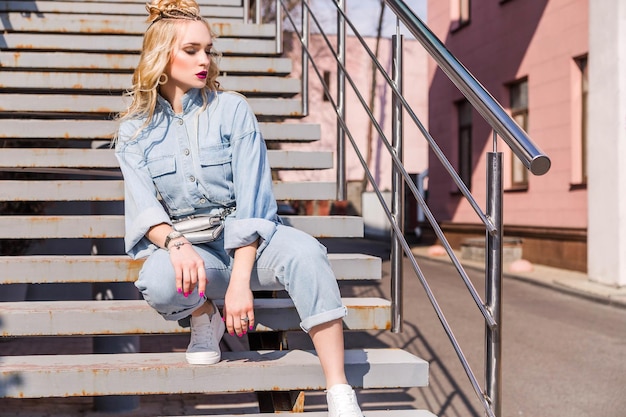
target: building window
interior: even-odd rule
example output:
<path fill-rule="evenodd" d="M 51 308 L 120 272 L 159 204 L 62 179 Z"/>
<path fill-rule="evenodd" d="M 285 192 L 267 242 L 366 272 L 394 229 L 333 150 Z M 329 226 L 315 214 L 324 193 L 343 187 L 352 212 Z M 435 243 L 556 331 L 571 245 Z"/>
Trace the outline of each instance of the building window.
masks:
<path fill-rule="evenodd" d="M 578 116 L 580 121 L 579 124 L 575 129 L 579 132 L 580 141 L 579 146 L 580 156 L 578 164 L 580 164 L 580 183 L 587 184 L 587 137 L 588 107 L 587 101 L 588 93 L 588 58 L 586 55 L 575 60 L 579 71 L 579 84 L 578 88 L 579 92 Z"/>
<path fill-rule="evenodd" d="M 324 71 L 323 74 L 323 81 L 328 91 L 330 91 L 331 73 L 330 71 Z M 328 94 L 324 90 L 323 101 L 326 101 L 324 102 L 330 101 Z"/>
<path fill-rule="evenodd" d="M 451 30 L 455 31 L 465 26 L 469 25 L 470 21 L 471 0 L 451 0 Z"/>
<path fill-rule="evenodd" d="M 509 93 L 511 116 L 524 131 L 528 132 L 529 113 L 528 110 L 528 82 L 526 78 L 509 85 Z M 528 173 L 526 168 L 516 155 L 511 152 L 511 186 L 515 189 L 526 189 L 528 186 Z"/>
<path fill-rule="evenodd" d="M 471 181 L 473 168 L 472 159 L 472 117 L 473 109 L 468 100 L 463 100 L 456 103 L 458 127 L 458 172 L 461 179 L 467 188 L 471 190 Z"/>

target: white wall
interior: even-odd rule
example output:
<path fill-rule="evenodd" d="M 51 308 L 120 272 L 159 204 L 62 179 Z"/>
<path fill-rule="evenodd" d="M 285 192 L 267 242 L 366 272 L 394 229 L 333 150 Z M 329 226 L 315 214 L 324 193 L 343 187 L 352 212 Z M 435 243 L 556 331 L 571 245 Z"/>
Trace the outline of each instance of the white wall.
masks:
<path fill-rule="evenodd" d="M 614 286 L 626 286 L 626 3 L 622 0 L 590 1 L 589 104 L 588 145 L 588 196 L 589 200 L 588 241 L 588 274 L 591 280 Z"/>

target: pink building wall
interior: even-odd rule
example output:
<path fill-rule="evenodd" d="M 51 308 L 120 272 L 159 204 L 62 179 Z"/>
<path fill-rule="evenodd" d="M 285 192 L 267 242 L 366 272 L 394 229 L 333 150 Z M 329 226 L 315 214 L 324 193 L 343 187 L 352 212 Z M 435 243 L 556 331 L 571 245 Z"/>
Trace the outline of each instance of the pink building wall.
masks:
<path fill-rule="evenodd" d="M 330 101 L 323 101 L 324 91 L 314 70 L 310 67 L 309 74 L 310 114 L 306 118 L 289 121 L 293 123 L 319 123 L 321 127 L 321 140 L 306 145 L 300 144 L 283 144 L 282 149 L 336 151 L 336 115 Z M 426 54 L 417 41 L 404 39 L 404 58 L 405 96 L 422 123 L 427 126 L 427 77 Z M 371 60 L 357 39 L 348 35 L 346 50 L 346 68 L 368 103 L 371 87 Z M 416 127 L 405 117 L 405 165 L 409 173 L 419 173 L 428 167 L 428 152 L 426 144 Z M 365 156 L 368 139 L 368 118 L 361 104 L 348 83 L 347 87 L 346 110 L 348 125 L 361 151 Z M 371 162 L 369 166 L 380 187 L 384 190 L 391 189 L 391 161 L 386 153 L 375 129 L 371 137 L 372 151 Z M 330 90 L 334 100 L 336 100 L 337 63 L 320 35 L 311 35 L 309 50 L 321 72 L 330 71 Z M 391 141 L 391 90 L 387 88 L 383 77 L 378 75 L 374 113 L 387 137 Z M 319 171 L 284 171 L 280 173 L 281 179 L 289 181 L 303 180 L 314 181 L 336 181 L 336 169 Z M 293 77 L 300 77 L 301 71 L 300 57 L 301 53 L 300 44 L 293 33 L 285 32 L 285 55 L 291 57 L 294 65 L 292 73 Z M 363 170 L 355 154 L 347 143 L 347 181 L 359 182 L 363 177 Z M 391 40 L 383 38 L 380 47 L 379 58 L 383 66 L 391 70 Z M 375 38 L 366 38 L 367 43 L 371 50 L 375 50 Z M 337 39 L 331 35 L 330 40 L 334 46 Z"/>
<path fill-rule="evenodd" d="M 529 174 L 527 191 L 512 191 L 509 171 L 511 155 L 504 141 L 499 141 L 498 149 L 504 151 L 505 171 L 504 220 L 506 232 L 507 225 L 541 228 L 549 235 L 549 229 L 562 228 L 586 229 L 587 223 L 587 191 L 582 179 L 581 75 L 575 59 L 588 53 L 588 0 L 549 0 L 471 1 L 470 24 L 455 30 L 454 11 L 450 8 L 459 1 L 428 0 L 428 25 L 447 47 L 507 110 L 509 100 L 508 83 L 528 77 L 529 136 L 551 158 L 552 168 L 546 175 L 537 177 Z M 457 118 L 455 102 L 464 97 L 430 61 L 429 122 L 431 132 L 455 166 L 457 161 Z M 430 171 L 429 202 L 438 220 L 456 223 L 478 223 L 478 219 L 468 204 L 455 193 L 455 187 L 433 155 L 429 159 Z M 485 200 L 485 153 L 492 150 L 492 130 L 475 110 L 473 116 L 473 157 L 472 192 L 481 205 Z"/>
<path fill-rule="evenodd" d="M 472 1 L 471 24 L 453 33 L 450 32 L 450 2 L 430 1 L 428 24 L 452 52 L 506 109 L 509 100 L 506 84 L 528 76 L 529 96 L 529 134 L 533 141 L 550 156 L 552 163 L 551 172 L 541 177 L 529 176 L 528 192 L 505 192 L 505 223 L 510 224 L 565 227 L 586 227 L 586 190 L 574 187 L 579 169 L 573 150 L 573 138 L 580 133 L 578 112 L 573 109 L 578 81 L 574 59 L 588 51 L 587 0 L 514 1 L 501 4 L 496 1 Z M 429 74 L 432 80 L 430 88 L 430 126 L 432 135 L 441 142 L 445 152 L 452 160 L 456 161 L 456 113 L 454 102 L 461 99 L 463 95 L 430 63 Z M 477 221 L 469 206 L 453 195 L 454 186 L 442 173 L 442 167 L 430 156 L 430 202 L 442 220 L 468 222 Z M 484 201 L 484 189 L 478 185 L 485 183 L 485 164 L 484 153 L 492 149 L 491 130 L 475 111 L 473 118 L 474 164 L 473 182 L 478 202 Z M 509 155 L 506 151 L 505 164 L 509 166 Z M 506 145 L 500 141 L 500 149 L 504 150 Z M 505 176 L 505 186 L 511 182 Z"/>

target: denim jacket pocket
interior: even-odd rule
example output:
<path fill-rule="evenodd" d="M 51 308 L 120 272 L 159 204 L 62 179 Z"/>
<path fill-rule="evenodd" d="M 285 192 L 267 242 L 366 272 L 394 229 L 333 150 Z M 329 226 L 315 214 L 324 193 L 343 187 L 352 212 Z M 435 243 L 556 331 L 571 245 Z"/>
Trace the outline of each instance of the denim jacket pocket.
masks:
<path fill-rule="evenodd" d="M 178 206 L 173 195 L 168 192 L 170 192 L 177 189 L 176 160 L 175 156 L 165 156 L 154 159 L 148 160 L 147 165 L 148 169 L 158 192 L 163 200 L 169 208 L 176 207 Z"/>
<path fill-rule="evenodd" d="M 202 183 L 208 196 L 213 202 L 221 204 L 228 204 L 234 201 L 234 191 L 232 165 L 232 147 L 213 146 L 201 148 L 199 154 L 199 158 L 202 169 Z"/>

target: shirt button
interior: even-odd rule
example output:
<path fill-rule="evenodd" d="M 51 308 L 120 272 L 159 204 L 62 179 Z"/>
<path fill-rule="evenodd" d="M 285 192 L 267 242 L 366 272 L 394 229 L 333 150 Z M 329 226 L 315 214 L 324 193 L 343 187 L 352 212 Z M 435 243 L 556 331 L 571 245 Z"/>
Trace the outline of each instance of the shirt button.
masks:
<path fill-rule="evenodd" d="M 178 124 L 181 125 L 184 123 L 183 119 L 181 118 L 179 119 L 178 120 Z"/>
<path fill-rule="evenodd" d="M 187 156 L 190 154 L 190 150 L 189 149 L 185 149 L 184 151 L 184 155 Z"/>
<path fill-rule="evenodd" d="M 187 179 L 191 182 L 195 182 L 195 177 L 193 176 L 191 176 Z"/>
<path fill-rule="evenodd" d="M 201 204 L 204 204 L 208 201 L 206 199 L 202 198 L 200 201 Z"/>

